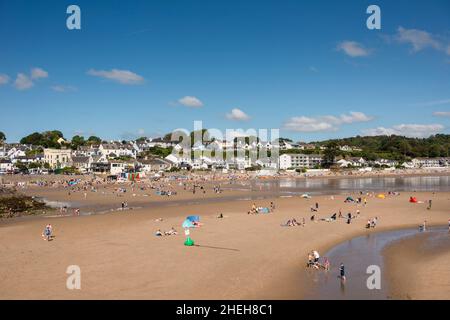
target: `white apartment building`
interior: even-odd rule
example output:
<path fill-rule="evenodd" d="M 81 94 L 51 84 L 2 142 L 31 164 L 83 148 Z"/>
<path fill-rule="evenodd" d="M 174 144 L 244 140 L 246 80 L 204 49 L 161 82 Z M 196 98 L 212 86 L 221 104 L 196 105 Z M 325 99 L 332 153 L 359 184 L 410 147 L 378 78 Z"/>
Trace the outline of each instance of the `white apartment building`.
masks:
<path fill-rule="evenodd" d="M 291 168 L 313 168 L 321 164 L 323 160 L 322 156 L 317 154 L 284 154 L 279 157 L 279 169 L 284 170 Z"/>
<path fill-rule="evenodd" d="M 72 153 L 70 149 L 44 149 L 44 162 L 49 164 L 52 169 L 62 168 L 71 166 L 72 164 L 72 157 L 71 155 Z"/>

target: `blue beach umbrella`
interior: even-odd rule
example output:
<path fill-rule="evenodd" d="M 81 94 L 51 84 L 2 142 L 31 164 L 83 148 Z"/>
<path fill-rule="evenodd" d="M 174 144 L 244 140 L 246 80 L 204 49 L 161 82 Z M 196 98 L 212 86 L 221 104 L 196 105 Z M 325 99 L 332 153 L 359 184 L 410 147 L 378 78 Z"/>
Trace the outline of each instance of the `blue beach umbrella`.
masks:
<path fill-rule="evenodd" d="M 188 216 L 186 219 L 192 222 L 198 222 L 200 221 L 200 217 L 198 216 Z"/>

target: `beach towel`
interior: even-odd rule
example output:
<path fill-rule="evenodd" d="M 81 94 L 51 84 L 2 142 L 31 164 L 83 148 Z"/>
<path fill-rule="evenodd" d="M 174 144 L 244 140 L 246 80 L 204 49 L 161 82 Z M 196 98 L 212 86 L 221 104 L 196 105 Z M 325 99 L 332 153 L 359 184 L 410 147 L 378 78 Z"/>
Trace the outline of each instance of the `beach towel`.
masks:
<path fill-rule="evenodd" d="M 270 213 L 270 209 L 266 207 L 261 207 L 263 208 L 259 208 L 258 212 L 261 213 L 266 214 Z"/>

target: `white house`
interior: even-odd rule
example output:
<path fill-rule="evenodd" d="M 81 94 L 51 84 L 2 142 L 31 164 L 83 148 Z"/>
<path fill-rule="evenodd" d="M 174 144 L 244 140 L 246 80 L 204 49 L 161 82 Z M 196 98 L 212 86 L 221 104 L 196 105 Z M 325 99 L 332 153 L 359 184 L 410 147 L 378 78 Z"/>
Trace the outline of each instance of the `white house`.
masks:
<path fill-rule="evenodd" d="M 439 158 L 413 158 L 411 162 L 415 168 L 434 168 L 439 167 L 441 166 Z"/>
<path fill-rule="evenodd" d="M 73 166 L 77 169 L 82 173 L 87 173 L 91 171 L 91 165 L 94 161 L 92 156 L 73 156 L 72 159 Z"/>
<path fill-rule="evenodd" d="M 25 157 L 27 149 L 26 149 L 22 147 L 13 147 L 7 151 L 6 157 L 12 160 L 17 158 L 20 157 Z"/>
<path fill-rule="evenodd" d="M 68 167 L 72 165 L 72 159 L 71 161 L 72 155 L 71 150 L 67 149 L 53 149 L 47 148 L 49 149 L 44 149 L 44 162 L 48 163 L 52 169 Z"/>
<path fill-rule="evenodd" d="M 322 164 L 323 160 L 322 156 L 317 154 L 284 154 L 279 157 L 279 169 L 284 170 L 291 168 L 313 168 Z"/>
<path fill-rule="evenodd" d="M 123 144 L 115 142 L 111 142 L 113 143 L 102 143 L 99 147 L 99 152 L 103 155 L 105 155 L 111 158 L 120 157 L 126 156 L 136 158 L 137 152 L 135 148 L 132 145 L 128 144 Z"/>
<path fill-rule="evenodd" d="M 14 168 L 14 167 L 11 161 L 7 159 L 0 159 L 0 172 L 2 173 L 11 172 Z"/>
<path fill-rule="evenodd" d="M 135 165 L 134 161 L 111 160 L 110 160 L 110 174 L 112 175 L 116 175 L 127 172 L 129 170 L 134 170 L 135 166 Z"/>
<path fill-rule="evenodd" d="M 169 162 L 162 159 L 149 159 L 147 160 L 140 160 L 139 162 L 139 166 L 140 166 L 142 171 L 145 172 L 155 172 L 164 171 L 170 169 L 171 165 Z"/>

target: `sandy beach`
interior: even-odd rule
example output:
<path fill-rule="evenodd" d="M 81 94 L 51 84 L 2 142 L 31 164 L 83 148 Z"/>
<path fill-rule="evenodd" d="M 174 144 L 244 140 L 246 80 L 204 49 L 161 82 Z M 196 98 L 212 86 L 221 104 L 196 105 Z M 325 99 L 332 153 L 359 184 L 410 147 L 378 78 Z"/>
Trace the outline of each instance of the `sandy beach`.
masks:
<path fill-rule="evenodd" d="M 445 235 L 439 239 L 432 239 L 436 235 L 424 233 L 418 236 L 401 240 L 388 247 L 384 252 L 386 264 L 386 270 L 392 290 L 391 289 L 392 299 L 419 299 L 450 300 L 450 270 L 449 266 L 450 258 L 450 231 Z"/>
<path fill-rule="evenodd" d="M 429 226 L 435 225 L 446 226 L 449 218 L 450 192 L 403 192 L 399 195 L 386 195 L 385 199 L 367 195 L 367 205 L 344 202 L 346 195 L 324 195 L 306 199 L 299 197 L 270 197 L 270 191 L 258 190 L 225 190 L 219 194 L 212 193 L 210 183 L 205 185 L 206 193 L 184 190 L 183 186 L 173 186 L 178 194 L 170 197 L 154 196 L 154 190 L 136 190 L 119 196 L 111 192 L 118 186 L 98 187 L 98 192 L 88 192 L 85 199 L 83 191 L 68 194 L 68 189 L 28 187 L 20 191 L 30 195 L 39 195 L 54 201 L 74 201 L 82 208 L 101 206 L 105 208 L 120 207 L 120 202 L 127 201 L 133 210 L 118 210 L 94 215 L 5 220 L 0 223 L 0 252 L 2 259 L 0 266 L 0 299 L 301 299 L 312 284 L 304 273 L 308 252 L 312 250 L 324 252 L 340 242 L 369 233 L 418 226 L 426 219 Z M 200 215 L 203 226 L 190 230 L 196 246 L 187 248 L 183 243 L 185 238 L 181 225 L 187 215 Z M 81 269 L 81 290 L 68 290 L 66 268 L 71 265 L 78 265 Z M 436 298 L 448 299 L 448 287 L 443 285 L 420 291 L 420 295 L 412 294 L 411 298 L 430 299 Z M 354 216 L 359 209 L 361 214 L 349 224 L 343 218 L 333 222 L 320 221 L 340 211 L 345 215 L 350 211 Z M 427 281 L 442 284 L 442 279 L 449 279 L 448 273 L 440 267 L 427 274 Z M 272 200 L 277 208 L 270 214 L 247 214 L 253 204 L 267 208 Z M 438 266 L 448 265 L 448 248 L 428 262 Z M 55 239 L 49 242 L 42 240 L 41 233 L 47 223 L 53 224 Z M 284 227 L 280 225 L 293 218 L 306 221 L 306 226 Z M 167 231 L 172 227 L 179 231 L 178 235 L 155 237 L 156 230 Z M 365 229 L 367 219 L 379 217 L 376 229 Z M 310 221 L 311 209 L 316 202 L 320 204 L 315 221 Z M 403 270 L 400 262 L 393 262 L 388 270 Z M 412 204 L 408 201 L 412 194 L 424 203 Z M 426 209 L 428 199 L 433 201 L 432 210 Z M 392 281 L 395 286 L 401 287 L 400 282 Z M 166 205 L 147 205 L 162 202 Z M 350 195 L 356 199 L 359 195 L 355 193 Z M 224 219 L 216 218 L 222 212 Z M 52 216 L 59 214 L 56 209 Z M 251 197 L 258 200 L 245 200 Z"/>

